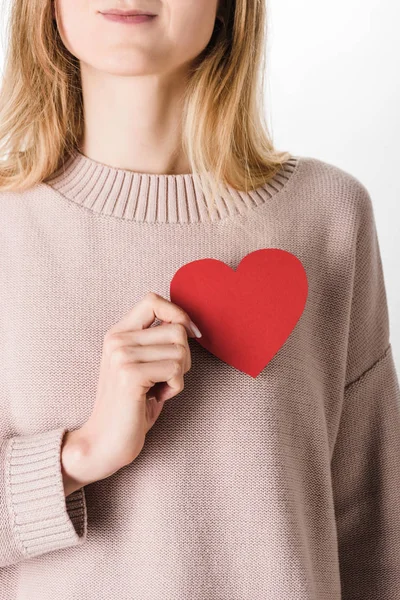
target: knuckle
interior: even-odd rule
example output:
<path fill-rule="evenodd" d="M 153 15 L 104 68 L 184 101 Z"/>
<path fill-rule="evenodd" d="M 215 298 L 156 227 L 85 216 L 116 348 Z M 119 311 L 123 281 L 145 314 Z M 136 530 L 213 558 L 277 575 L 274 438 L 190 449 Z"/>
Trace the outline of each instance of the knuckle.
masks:
<path fill-rule="evenodd" d="M 180 344 L 175 344 L 175 349 L 177 356 L 178 360 L 183 361 L 186 359 L 186 348 Z"/>
<path fill-rule="evenodd" d="M 178 343 L 186 343 L 186 330 L 183 324 L 179 323 L 175 323 L 173 324 L 174 332 L 174 338 L 177 342 Z"/>
<path fill-rule="evenodd" d="M 157 300 L 160 297 L 155 292 L 149 291 L 149 293 L 148 291 L 144 297 L 145 300 L 149 302 L 153 302 Z"/>
<path fill-rule="evenodd" d="M 104 347 L 108 349 L 108 350 L 112 350 L 117 347 L 122 343 L 122 339 L 119 333 L 111 331 L 107 331 L 104 337 Z"/>
<path fill-rule="evenodd" d="M 110 355 L 111 361 L 115 364 L 121 364 L 126 363 L 126 362 L 128 358 L 129 354 L 126 347 L 122 346 L 117 346 L 111 353 L 111 357 Z"/>
<path fill-rule="evenodd" d="M 172 360 L 171 362 L 171 366 L 172 376 L 174 376 L 181 373 L 182 365 L 181 367 L 181 362 L 177 360 Z"/>
<path fill-rule="evenodd" d="M 180 385 L 179 385 L 176 390 L 176 394 L 178 394 L 183 391 L 184 387 L 184 383 L 182 378 Z"/>
<path fill-rule="evenodd" d="M 118 366 L 119 368 L 119 374 L 122 378 L 126 378 L 127 381 L 131 382 L 135 382 L 137 383 L 140 379 L 140 370 L 139 363 L 130 362 L 124 361 L 126 362 L 120 362 Z"/>

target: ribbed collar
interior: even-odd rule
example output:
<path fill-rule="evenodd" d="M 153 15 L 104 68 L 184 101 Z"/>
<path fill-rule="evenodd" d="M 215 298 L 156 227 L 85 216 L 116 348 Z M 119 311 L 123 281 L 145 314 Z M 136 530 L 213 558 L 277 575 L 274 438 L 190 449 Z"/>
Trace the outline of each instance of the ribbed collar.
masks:
<path fill-rule="evenodd" d="M 212 222 L 242 214 L 269 200 L 281 192 L 295 171 L 300 158 L 292 155 L 270 182 L 248 193 L 239 192 L 227 185 L 227 190 L 233 201 L 227 203 L 221 198 L 215 198 L 216 209 L 207 205 L 204 195 L 192 174 L 155 174 L 138 172 L 112 167 L 94 160 L 75 149 L 61 167 L 43 182 L 68 199 L 97 213 L 130 221 L 150 223 L 179 223 Z"/>

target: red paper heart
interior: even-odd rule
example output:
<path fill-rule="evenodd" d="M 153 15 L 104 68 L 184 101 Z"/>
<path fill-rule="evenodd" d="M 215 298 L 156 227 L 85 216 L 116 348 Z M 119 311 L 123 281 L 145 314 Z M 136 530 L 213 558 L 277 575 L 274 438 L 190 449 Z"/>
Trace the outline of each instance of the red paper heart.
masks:
<path fill-rule="evenodd" d="M 170 299 L 186 311 L 202 333 L 202 338 L 195 338 L 203 347 L 226 363 L 255 378 L 263 369 L 282 346 L 294 328 L 303 311 L 308 293 L 308 286 L 306 272 L 300 260 L 290 252 L 274 248 L 267 248 L 251 252 L 242 259 L 236 271 L 221 261 L 210 258 L 197 260 L 183 265 L 174 275 L 170 284 Z"/>

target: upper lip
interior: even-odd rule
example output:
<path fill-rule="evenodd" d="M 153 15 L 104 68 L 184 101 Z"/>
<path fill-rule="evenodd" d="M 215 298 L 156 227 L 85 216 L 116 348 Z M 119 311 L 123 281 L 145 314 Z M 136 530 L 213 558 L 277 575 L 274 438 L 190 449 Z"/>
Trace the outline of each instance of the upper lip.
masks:
<path fill-rule="evenodd" d="M 100 11 L 103 14 L 112 14 L 129 16 L 132 15 L 144 15 L 155 16 L 154 13 L 149 12 L 151 11 L 139 10 L 131 9 L 127 10 L 113 9 L 108 9 Z"/>

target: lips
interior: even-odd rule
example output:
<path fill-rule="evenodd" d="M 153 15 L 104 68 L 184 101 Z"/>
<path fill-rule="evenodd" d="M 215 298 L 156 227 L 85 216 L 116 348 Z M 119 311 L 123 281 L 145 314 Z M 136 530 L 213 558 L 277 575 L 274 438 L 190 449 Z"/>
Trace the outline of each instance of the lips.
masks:
<path fill-rule="evenodd" d="M 131 10 L 125 11 L 118 9 L 108 9 L 104 11 L 99 11 L 103 14 L 108 14 L 124 16 L 140 16 L 138 15 L 147 16 L 157 16 L 153 13 L 136 10 Z"/>

